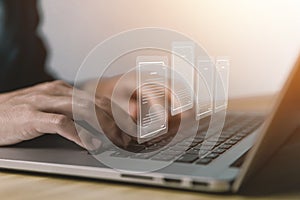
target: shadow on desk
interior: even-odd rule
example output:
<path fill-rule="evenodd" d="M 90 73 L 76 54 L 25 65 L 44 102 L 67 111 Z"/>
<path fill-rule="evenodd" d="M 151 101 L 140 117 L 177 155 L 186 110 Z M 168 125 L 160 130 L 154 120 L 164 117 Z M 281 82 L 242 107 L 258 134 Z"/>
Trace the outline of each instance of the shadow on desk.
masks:
<path fill-rule="evenodd" d="M 240 190 L 239 194 L 244 195 L 256 196 L 275 195 L 281 195 L 295 193 L 299 194 L 300 190 L 300 128 L 298 128 L 287 141 L 274 155 L 265 165 L 265 166 L 256 173 Z"/>

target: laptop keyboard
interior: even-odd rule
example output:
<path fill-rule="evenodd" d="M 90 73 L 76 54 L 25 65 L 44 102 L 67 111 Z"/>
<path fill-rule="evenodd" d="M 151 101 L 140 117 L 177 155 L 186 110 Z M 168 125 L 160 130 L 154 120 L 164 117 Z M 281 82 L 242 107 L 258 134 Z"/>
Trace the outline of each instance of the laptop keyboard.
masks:
<path fill-rule="evenodd" d="M 228 114 L 225 121 L 224 127 L 220 135 L 213 135 L 210 137 L 206 138 L 206 131 L 208 127 L 210 119 L 202 120 L 201 123 L 206 124 L 199 129 L 196 136 L 191 138 L 184 138 L 180 141 L 172 146 L 165 148 L 165 145 L 169 143 L 168 138 L 157 143 L 151 144 L 149 146 L 141 145 L 133 145 L 130 149 L 131 152 L 135 152 L 135 154 L 127 153 L 124 151 L 119 151 L 115 149 L 111 156 L 123 158 L 146 159 L 161 161 L 172 161 L 180 163 L 191 163 L 203 165 L 207 165 L 227 151 L 251 133 L 261 125 L 263 121 L 263 117 L 237 114 Z M 151 150 L 156 150 L 161 148 L 160 152 L 155 151 L 151 152 Z"/>

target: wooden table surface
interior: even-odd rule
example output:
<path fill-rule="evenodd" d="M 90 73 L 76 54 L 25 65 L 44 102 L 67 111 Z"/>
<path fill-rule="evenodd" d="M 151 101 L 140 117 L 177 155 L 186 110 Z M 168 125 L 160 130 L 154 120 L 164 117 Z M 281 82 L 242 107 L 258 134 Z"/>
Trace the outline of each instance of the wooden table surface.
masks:
<path fill-rule="evenodd" d="M 24 173 L 11 171 L 0 171 L 0 200 L 16 200 L 39 199 L 43 200 L 54 199 L 70 199 L 74 200 L 91 199 L 111 199 L 115 200 L 119 199 L 128 200 L 136 200 L 134 199 L 145 200 L 167 199 L 186 200 L 199 199 L 203 200 L 226 199 L 236 200 L 241 199 L 300 199 L 300 191 L 292 194 L 285 194 L 266 196 L 253 197 L 230 194 L 222 195 L 207 194 L 196 192 L 185 191 L 133 185 L 129 184 L 108 182 L 97 180 L 83 179 L 41 174 Z M 265 105 L 263 106 L 258 106 L 258 109 L 263 110 L 267 110 L 266 108 L 271 102 L 270 98 L 266 98 L 262 101 L 255 98 L 249 99 L 247 104 L 244 100 L 237 100 L 233 101 L 237 106 L 230 105 L 231 108 L 244 108 L 247 110 L 255 108 L 255 105 Z"/>

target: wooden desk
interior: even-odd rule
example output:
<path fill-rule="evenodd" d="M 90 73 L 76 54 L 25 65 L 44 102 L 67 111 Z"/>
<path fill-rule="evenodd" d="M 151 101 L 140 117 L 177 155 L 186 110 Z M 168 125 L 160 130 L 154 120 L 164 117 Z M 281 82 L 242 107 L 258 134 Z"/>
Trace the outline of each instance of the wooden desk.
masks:
<path fill-rule="evenodd" d="M 166 189 L 132 185 L 128 184 L 107 182 L 84 179 L 62 177 L 37 174 L 30 174 L 15 172 L 2 171 L 0 174 L 0 200 L 14 200 L 39 199 L 43 200 L 52 199 L 70 199 L 74 200 L 91 199 L 103 200 L 105 199 L 142 200 L 170 199 L 183 200 L 202 199 L 200 200 L 233 199 L 253 199 L 253 197 L 248 197 L 236 195 L 217 195 L 177 190 Z M 234 100 L 230 106 L 231 109 L 240 109 L 246 106 L 248 110 L 253 110 L 257 106 L 259 110 L 266 110 L 266 106 L 260 106 L 263 105 L 270 105 L 271 98 L 265 98 L 262 100 L 254 99 L 242 100 Z M 300 190 L 298 194 L 285 194 L 273 196 L 255 197 L 255 199 L 300 199 Z"/>
<path fill-rule="evenodd" d="M 286 200 L 291 199 L 300 200 L 300 194 L 287 194 L 259 197 L 248 197 L 237 195 L 220 195 L 206 194 L 194 192 L 149 187 L 145 186 L 138 186 L 121 183 L 115 183 L 73 178 L 59 177 L 43 175 L 25 174 L 9 172 L 0 172 L 0 199 L 7 200 L 31 200 L 35 199 L 44 200 L 62 199 L 79 200 L 93 199 L 102 200 L 110 199 L 115 200 L 156 200 L 160 199 L 179 200 L 218 200 L 222 199 L 227 200 L 262 199 L 282 199 Z"/>

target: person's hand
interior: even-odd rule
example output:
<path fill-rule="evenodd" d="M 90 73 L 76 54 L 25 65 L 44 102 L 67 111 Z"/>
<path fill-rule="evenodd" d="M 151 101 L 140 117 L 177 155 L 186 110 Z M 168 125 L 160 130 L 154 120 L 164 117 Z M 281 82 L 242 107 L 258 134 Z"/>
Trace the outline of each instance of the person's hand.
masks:
<path fill-rule="evenodd" d="M 92 105 L 89 95 L 82 92 L 81 97 L 74 101 L 72 97 L 73 92 L 73 88 L 69 85 L 61 81 L 55 81 L 37 85 L 32 87 L 8 93 L 0 94 L 0 146 L 11 145 L 38 137 L 46 133 L 51 134 L 58 134 L 72 141 L 81 146 L 87 148 L 87 146 L 83 144 L 82 138 L 79 137 L 73 120 L 72 109 L 76 105 L 83 119 L 86 119 L 88 115 L 85 111 L 87 107 Z M 90 144 L 91 138 L 85 138 L 90 141 L 84 143 Z M 100 145 L 100 141 L 98 141 L 98 145 Z"/>
<path fill-rule="evenodd" d="M 120 147 L 127 147 L 131 144 L 135 144 L 138 140 L 137 135 L 137 117 L 139 108 L 138 106 L 135 74 L 128 74 L 126 78 L 121 75 L 102 79 L 98 82 L 95 81 L 92 83 L 85 85 L 84 90 L 92 92 L 97 84 L 96 95 L 95 93 L 96 99 L 100 97 L 102 104 L 106 101 L 106 106 L 99 106 L 101 110 L 105 110 L 105 117 L 101 111 L 97 115 L 100 126 L 107 137 L 116 145 Z M 183 114 L 178 114 L 172 117 L 170 107 L 166 107 L 166 112 L 168 116 L 168 132 L 160 136 L 147 141 L 145 144 L 157 142 L 167 138 L 171 138 L 175 136 L 178 130 Z M 171 92 L 167 90 L 166 94 L 170 106 L 171 96 Z M 162 103 L 155 100 L 150 100 L 148 103 L 153 105 Z M 112 111 L 113 108 L 115 112 Z"/>

